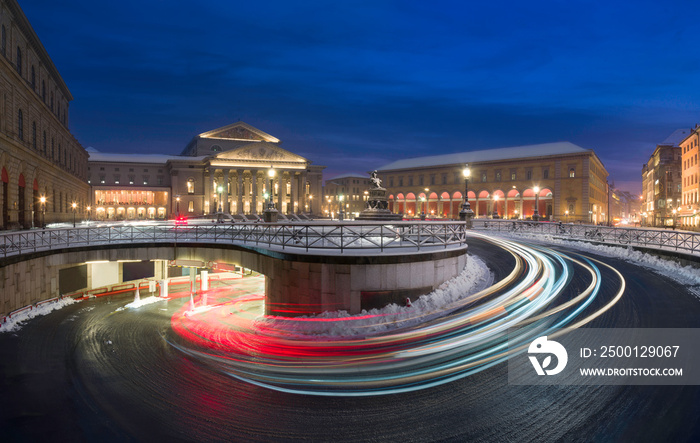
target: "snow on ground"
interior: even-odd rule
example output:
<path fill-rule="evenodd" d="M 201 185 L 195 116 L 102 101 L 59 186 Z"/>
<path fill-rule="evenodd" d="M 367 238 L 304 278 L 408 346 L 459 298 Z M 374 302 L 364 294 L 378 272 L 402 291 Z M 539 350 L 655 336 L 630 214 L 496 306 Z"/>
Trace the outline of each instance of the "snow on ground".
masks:
<path fill-rule="evenodd" d="M 412 302 L 412 306 L 389 305 L 381 309 L 364 310 L 360 313 L 352 315 L 345 311 L 325 312 L 315 316 L 306 316 L 293 318 L 277 317 L 261 317 L 256 320 L 258 326 L 265 329 L 270 328 L 276 331 L 287 331 L 295 335 L 314 336 L 349 336 L 372 335 L 395 329 L 414 326 L 444 315 L 468 302 L 469 297 L 493 284 L 493 275 L 480 257 L 469 255 L 465 269 L 456 277 L 444 283 L 434 291 Z"/>
<path fill-rule="evenodd" d="M 501 232 L 497 234 L 489 234 L 495 237 L 506 237 L 512 239 L 532 239 L 541 241 L 548 245 L 556 244 L 584 251 L 591 252 L 604 256 L 619 258 L 651 270 L 661 275 L 668 277 L 681 284 L 687 286 L 690 292 L 700 299 L 700 269 L 689 266 L 683 266 L 674 261 L 665 259 L 636 250 L 631 247 L 611 246 L 589 243 L 584 241 L 566 240 L 548 235 L 529 234 L 525 233 L 515 234 Z"/>
<path fill-rule="evenodd" d="M 44 303 L 37 307 L 33 307 L 32 309 L 27 309 L 12 316 L 12 318 L 7 317 L 5 322 L 3 323 L 0 317 L 0 333 L 18 331 L 23 326 L 24 322 L 36 317 L 45 315 L 53 311 L 76 302 L 77 301 L 70 297 L 66 297 L 55 301 Z"/>
<path fill-rule="evenodd" d="M 141 298 L 132 302 L 127 304 L 123 307 L 118 308 L 117 311 L 122 311 L 127 308 L 138 308 L 147 305 L 159 302 L 160 301 L 166 301 L 169 299 L 156 296 L 148 296 L 150 297 Z"/>

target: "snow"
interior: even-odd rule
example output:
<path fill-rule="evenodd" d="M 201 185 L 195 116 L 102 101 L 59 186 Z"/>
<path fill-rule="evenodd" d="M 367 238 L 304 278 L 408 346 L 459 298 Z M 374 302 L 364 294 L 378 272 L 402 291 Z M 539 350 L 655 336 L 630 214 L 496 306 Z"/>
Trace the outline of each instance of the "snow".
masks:
<path fill-rule="evenodd" d="M 43 303 L 40 305 L 20 312 L 12 316 L 12 318 L 6 317 L 5 323 L 2 323 L 2 318 L 0 318 L 0 333 L 5 332 L 11 332 L 18 331 L 23 325 L 27 321 L 36 317 L 45 315 L 53 311 L 76 302 L 77 301 L 70 297 L 65 297 L 55 301 Z"/>
<path fill-rule="evenodd" d="M 170 161 L 180 160 L 187 161 L 199 161 L 206 157 L 200 157 L 182 156 L 159 154 L 136 154 L 104 153 L 96 151 L 94 152 L 89 152 L 89 162 L 105 162 L 128 163 L 151 164 L 156 164 L 163 165 Z"/>
<path fill-rule="evenodd" d="M 539 240 L 548 245 L 556 244 L 579 250 L 590 252 L 603 256 L 618 258 L 640 266 L 667 277 L 683 285 L 687 286 L 690 292 L 700 299 L 700 270 L 692 266 L 683 266 L 673 260 L 667 260 L 636 250 L 631 247 L 608 246 L 580 241 L 572 241 L 553 237 L 549 235 L 525 234 L 513 234 L 501 232 L 497 235 L 489 234 L 495 237 L 507 237 L 513 239 L 521 239 L 526 238 Z"/>
<path fill-rule="evenodd" d="M 379 171 L 384 171 L 402 169 L 422 168 L 426 167 L 459 164 L 500 160 L 512 160 L 516 159 L 554 155 L 588 153 L 593 151 L 581 147 L 569 142 L 557 142 L 551 143 L 483 150 L 450 154 L 423 157 L 399 160 L 379 168 Z"/>
<path fill-rule="evenodd" d="M 494 276 L 483 261 L 477 256 L 469 255 L 465 269 L 456 277 L 442 284 L 434 291 L 411 302 L 411 307 L 392 304 L 381 309 L 364 310 L 360 313 L 352 315 L 344 311 L 325 312 L 319 315 L 291 318 L 266 316 L 256 319 L 259 327 L 279 331 L 287 331 L 296 335 L 309 336 L 367 336 L 402 328 L 415 326 L 444 315 L 468 302 L 470 296 L 492 285 Z"/>
<path fill-rule="evenodd" d="M 137 308 L 162 301 L 166 301 L 169 299 L 156 296 L 148 296 L 150 297 L 141 298 L 125 305 L 124 307 L 117 309 L 117 311 L 121 311 L 127 308 Z"/>

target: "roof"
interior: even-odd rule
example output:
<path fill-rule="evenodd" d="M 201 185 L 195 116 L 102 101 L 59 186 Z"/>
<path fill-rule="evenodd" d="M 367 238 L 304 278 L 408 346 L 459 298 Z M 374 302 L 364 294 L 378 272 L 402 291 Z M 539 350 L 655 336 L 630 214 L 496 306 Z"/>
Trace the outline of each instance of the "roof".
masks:
<path fill-rule="evenodd" d="M 660 145 L 669 145 L 673 146 L 680 147 L 680 143 L 685 139 L 691 134 L 691 129 L 677 129 L 669 136 L 662 142 L 661 141 Z"/>
<path fill-rule="evenodd" d="M 399 160 L 379 168 L 381 171 L 390 170 L 409 169 L 458 164 L 493 161 L 500 160 L 510 160 L 524 158 L 571 154 L 575 154 L 592 153 L 592 150 L 586 149 L 569 142 L 557 142 L 553 143 L 549 143 L 502 148 L 456 153 Z"/>
<path fill-rule="evenodd" d="M 174 155 L 152 154 L 136 154 L 114 153 L 104 153 L 98 152 L 94 149 L 88 152 L 90 155 L 88 161 L 91 162 L 103 162 L 126 163 L 159 164 L 166 164 L 168 161 L 177 160 L 191 161 L 201 159 L 205 157 L 176 156 Z"/>
<path fill-rule="evenodd" d="M 348 173 L 346 174 L 342 174 L 331 178 L 326 180 L 327 181 L 331 181 L 340 179 L 351 178 L 369 179 L 369 175 L 365 173 L 366 174 L 356 173 Z"/>

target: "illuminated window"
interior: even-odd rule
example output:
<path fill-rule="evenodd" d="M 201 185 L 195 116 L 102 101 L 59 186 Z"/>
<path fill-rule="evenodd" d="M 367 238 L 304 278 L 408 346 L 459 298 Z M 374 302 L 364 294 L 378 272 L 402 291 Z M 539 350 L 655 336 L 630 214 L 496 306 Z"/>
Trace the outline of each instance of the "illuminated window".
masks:
<path fill-rule="evenodd" d="M 187 180 L 187 190 L 188 194 L 194 194 L 195 190 L 195 185 L 193 177 Z"/>
<path fill-rule="evenodd" d="M 569 176 L 570 178 L 574 178 L 575 176 L 575 172 L 574 168 L 571 168 L 569 171 Z"/>
<path fill-rule="evenodd" d="M 193 211 L 194 213 L 194 202 L 192 201 L 191 200 L 188 204 L 188 212 L 192 213 Z"/>

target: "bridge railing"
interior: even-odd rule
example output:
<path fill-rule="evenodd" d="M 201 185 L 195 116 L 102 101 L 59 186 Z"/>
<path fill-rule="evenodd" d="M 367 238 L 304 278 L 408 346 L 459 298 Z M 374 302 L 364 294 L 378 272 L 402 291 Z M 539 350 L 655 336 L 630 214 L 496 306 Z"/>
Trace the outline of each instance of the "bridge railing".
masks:
<path fill-rule="evenodd" d="M 182 226 L 164 224 L 156 225 L 136 225 L 82 226 L 74 228 L 42 229 L 0 234 L 0 258 L 27 253 L 59 249 L 117 244 L 152 243 L 210 243 L 235 244 L 285 250 L 289 248 L 322 254 L 341 253 L 383 252 L 389 250 L 421 251 L 430 248 L 446 248 L 466 244 L 466 228 L 463 222 L 401 222 L 390 223 L 372 222 L 248 223 L 217 223 Z"/>
<path fill-rule="evenodd" d="M 682 251 L 692 254 L 700 254 L 700 233 L 681 231 L 645 228 L 612 227 L 580 224 L 572 224 L 552 222 L 542 222 L 511 220 L 487 219 L 478 219 L 473 221 L 473 228 L 480 230 L 510 233 L 516 234 L 521 233 L 540 234 L 597 242 L 614 245 L 633 245 Z"/>

